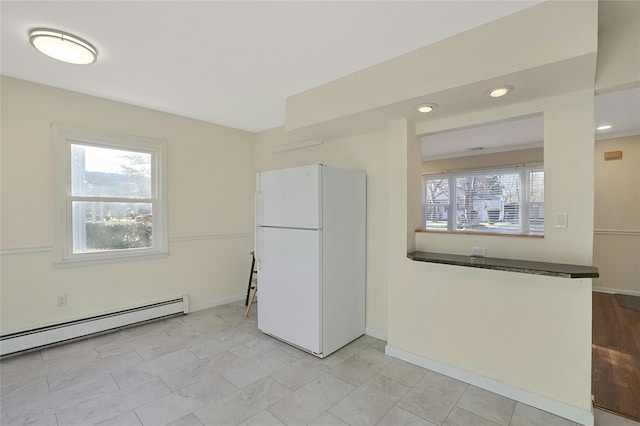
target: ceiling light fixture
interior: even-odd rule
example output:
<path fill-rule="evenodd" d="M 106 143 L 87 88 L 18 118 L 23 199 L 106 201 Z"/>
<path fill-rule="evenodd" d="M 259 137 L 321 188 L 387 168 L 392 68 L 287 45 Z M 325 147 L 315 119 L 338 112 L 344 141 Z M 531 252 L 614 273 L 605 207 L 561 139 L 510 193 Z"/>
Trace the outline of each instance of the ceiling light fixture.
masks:
<path fill-rule="evenodd" d="M 610 125 L 603 125 L 598 127 L 597 126 L 597 130 L 607 130 L 613 127 Z"/>
<path fill-rule="evenodd" d="M 423 113 L 428 113 L 432 111 L 438 107 L 438 105 L 434 103 L 426 103 L 422 104 L 416 105 L 415 109 L 420 112 Z"/>
<path fill-rule="evenodd" d="M 74 64 L 90 64 L 96 61 L 97 57 L 97 50 L 88 42 L 74 35 L 53 29 L 37 28 L 29 32 L 29 41 L 38 51 L 50 57 L 63 62 Z"/>
<path fill-rule="evenodd" d="M 502 86 L 504 87 L 500 87 L 493 89 L 489 92 L 489 96 L 493 97 L 494 98 L 498 98 L 503 96 L 510 92 L 513 88 L 509 86 Z"/>

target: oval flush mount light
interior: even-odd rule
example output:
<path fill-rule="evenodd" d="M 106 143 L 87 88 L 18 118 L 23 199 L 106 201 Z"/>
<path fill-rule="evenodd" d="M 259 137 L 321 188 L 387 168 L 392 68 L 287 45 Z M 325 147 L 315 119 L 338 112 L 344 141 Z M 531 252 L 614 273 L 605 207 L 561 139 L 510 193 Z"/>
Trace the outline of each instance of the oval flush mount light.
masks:
<path fill-rule="evenodd" d="M 438 105 L 434 103 L 425 103 L 417 105 L 415 107 L 416 110 L 422 113 L 428 113 L 432 111 L 438 107 Z"/>
<path fill-rule="evenodd" d="M 50 57 L 63 62 L 74 64 L 90 64 L 96 61 L 97 57 L 97 50 L 88 42 L 74 35 L 64 32 L 56 30 L 43 28 L 37 28 L 29 32 L 29 41 L 38 51 Z"/>
<path fill-rule="evenodd" d="M 607 130 L 612 128 L 612 126 L 610 125 L 603 125 L 598 127 L 597 126 L 597 130 Z"/>
<path fill-rule="evenodd" d="M 503 86 L 491 90 L 490 92 L 489 90 L 489 96 L 494 98 L 498 98 L 504 96 L 508 93 L 514 89 L 510 86 Z"/>

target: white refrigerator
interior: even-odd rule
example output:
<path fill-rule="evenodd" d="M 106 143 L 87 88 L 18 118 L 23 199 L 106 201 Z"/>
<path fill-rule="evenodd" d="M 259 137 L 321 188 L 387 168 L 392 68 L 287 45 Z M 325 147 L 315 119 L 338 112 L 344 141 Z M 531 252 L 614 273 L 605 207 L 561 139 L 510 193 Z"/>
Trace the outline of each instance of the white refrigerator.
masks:
<path fill-rule="evenodd" d="M 364 172 L 328 167 L 321 164 L 257 173 L 256 216 L 256 266 L 258 273 L 258 327 L 261 331 L 320 357 L 325 357 L 363 334 L 365 325 L 366 176 Z"/>

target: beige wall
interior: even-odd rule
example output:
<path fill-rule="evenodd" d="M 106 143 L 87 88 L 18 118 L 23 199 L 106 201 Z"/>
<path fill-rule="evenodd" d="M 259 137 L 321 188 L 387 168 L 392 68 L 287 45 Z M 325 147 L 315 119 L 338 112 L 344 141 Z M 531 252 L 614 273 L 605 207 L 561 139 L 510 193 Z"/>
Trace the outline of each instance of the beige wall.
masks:
<path fill-rule="evenodd" d="M 598 34 L 598 54 L 596 78 L 595 86 L 597 93 L 604 93 L 632 88 L 640 86 L 639 78 L 640 74 L 640 20 L 636 19 L 614 27 L 605 29 Z"/>
<path fill-rule="evenodd" d="M 1 333 L 5 333 L 78 318 L 186 294 L 193 306 L 202 307 L 242 296 L 245 291 L 253 240 L 254 134 L 14 79 L 2 76 L 1 109 L 1 288 Z M 160 259 L 64 268 L 54 267 L 53 188 L 54 166 L 50 128 L 52 122 L 146 137 L 168 140 L 168 222 L 169 256 Z M 68 294 L 68 306 L 56 308 L 56 295 Z"/>
<path fill-rule="evenodd" d="M 640 295 L 640 226 L 640 136 L 633 136 L 597 141 L 595 145 L 595 206 L 594 265 L 600 269 L 600 278 L 593 281 L 596 287 Z M 622 151 L 623 159 L 604 161 L 604 153 L 610 151 Z"/>
<path fill-rule="evenodd" d="M 415 262 L 406 259 L 405 245 L 389 242 L 389 274 L 388 343 L 390 347 L 528 392 L 574 407 L 586 416 L 590 413 L 591 279 L 565 279 Z M 416 127 L 421 134 L 540 112 L 544 113 L 545 208 L 547 212 L 569 211 L 569 228 L 553 228 L 552 221 L 546 220 L 544 239 L 457 235 L 415 234 L 415 243 L 417 250 L 465 254 L 475 245 L 487 247 L 488 256 L 590 265 L 593 230 L 593 91 L 585 91 L 436 122 L 421 123 Z M 406 185 L 414 179 L 420 179 L 418 168 L 411 163 L 421 161 L 412 155 L 414 140 L 390 129 L 390 150 L 405 153 L 389 156 L 389 192 L 406 193 Z M 397 199 L 398 207 L 389 207 L 390 235 L 402 235 L 406 232 L 405 217 L 413 213 L 403 208 L 409 200 Z"/>
<path fill-rule="evenodd" d="M 369 333 L 382 336 L 386 333 L 387 319 L 387 215 L 388 204 L 387 183 L 387 144 L 385 132 L 374 133 L 322 143 L 311 141 L 302 141 L 294 135 L 286 133 L 281 127 L 258 133 L 256 140 L 255 159 L 256 170 L 260 171 L 320 163 L 336 167 L 364 170 L 367 174 L 367 251 L 366 292 L 366 326 Z M 311 146 L 295 149 L 289 149 L 306 144 Z"/>
<path fill-rule="evenodd" d="M 527 163 L 544 162 L 544 148 L 531 148 L 525 149 L 470 156 L 426 161 L 422 162 L 422 173 L 434 173 L 447 171 L 466 170 L 477 168 L 499 167 Z"/>

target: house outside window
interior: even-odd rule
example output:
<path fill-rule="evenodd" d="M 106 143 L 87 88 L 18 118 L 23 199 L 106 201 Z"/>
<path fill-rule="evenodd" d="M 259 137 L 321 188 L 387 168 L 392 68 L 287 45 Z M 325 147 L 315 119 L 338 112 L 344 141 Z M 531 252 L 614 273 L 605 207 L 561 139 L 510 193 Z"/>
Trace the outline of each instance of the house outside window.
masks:
<path fill-rule="evenodd" d="M 143 256 L 155 256 L 167 253 L 166 232 L 165 160 L 166 143 L 160 140 L 136 137 L 54 124 L 53 129 L 54 142 L 57 154 L 57 206 L 56 211 L 57 239 L 56 243 L 57 259 L 61 264 L 72 264 L 78 262 L 98 262 L 134 259 Z"/>
<path fill-rule="evenodd" d="M 478 232 L 501 234 L 544 235 L 544 171 L 541 163 L 503 168 L 450 172 L 423 176 L 424 198 L 424 226 L 426 230 Z"/>

